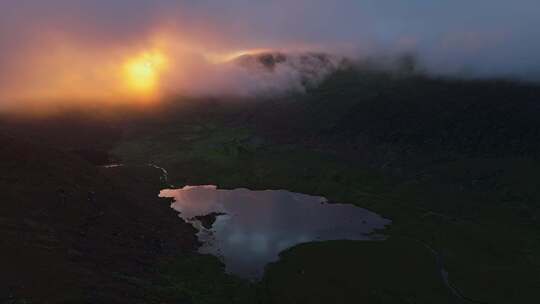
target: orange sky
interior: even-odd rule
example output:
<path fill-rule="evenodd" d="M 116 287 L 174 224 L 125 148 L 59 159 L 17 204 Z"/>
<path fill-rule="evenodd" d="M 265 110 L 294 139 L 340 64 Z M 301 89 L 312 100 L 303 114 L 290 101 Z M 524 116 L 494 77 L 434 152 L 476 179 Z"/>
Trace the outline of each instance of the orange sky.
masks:
<path fill-rule="evenodd" d="M 228 45 L 218 45 L 213 33 L 206 34 L 199 28 L 195 38 L 188 34 L 166 29 L 162 29 L 147 33 L 137 41 L 127 41 L 121 45 L 112 44 L 108 45 L 77 39 L 71 36 L 50 34 L 38 40 L 39 47 L 32 45 L 20 52 L 18 60 L 9 64 L 5 67 L 11 76 L 9 80 L 1 83 L 0 99 L 11 106 L 24 105 L 31 101 L 35 103 L 63 102 L 74 103 L 94 102 L 98 101 L 119 103 L 128 102 L 154 102 L 165 95 L 186 94 L 198 94 L 215 90 L 230 94 L 241 85 L 235 79 L 239 68 L 227 63 L 236 56 L 269 49 L 267 48 L 235 49 Z M 300 48 L 292 45 L 289 50 Z"/>
<path fill-rule="evenodd" d="M 260 1 L 238 0 L 222 1 L 154 0 L 1 0 L 0 5 L 0 109 L 13 106 L 26 107 L 28 101 L 45 104 L 52 101 L 79 102 L 83 100 L 105 100 L 109 102 L 126 102 L 155 100 L 170 94 L 232 93 L 244 90 L 258 80 L 231 66 L 223 65 L 223 60 L 246 51 L 263 49 L 286 50 L 322 50 L 362 56 L 385 53 L 412 52 L 418 55 L 426 70 L 436 73 L 459 73 L 463 71 L 480 76 L 513 76 L 540 80 L 540 17 L 540 3 L 536 0 L 520 0 L 518 4 L 503 0 L 461 0 L 430 2 L 423 0 L 398 1 L 346 0 L 335 1 L 319 0 L 278 0 Z"/>

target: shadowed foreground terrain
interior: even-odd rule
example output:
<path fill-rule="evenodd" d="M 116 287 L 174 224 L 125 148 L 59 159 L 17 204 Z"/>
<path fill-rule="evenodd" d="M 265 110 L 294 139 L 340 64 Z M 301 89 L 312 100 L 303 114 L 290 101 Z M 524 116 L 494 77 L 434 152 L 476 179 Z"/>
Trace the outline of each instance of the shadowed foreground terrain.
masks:
<path fill-rule="evenodd" d="M 177 220 L 176 216 L 170 212 L 166 203 L 153 194 L 160 189 L 160 172 L 147 166 L 112 169 L 99 168 L 75 156 L 3 136 L 0 140 L 1 174 L 0 187 L 1 205 L 0 227 L 2 235 L 0 268 L 2 272 L 0 279 L 0 294 L 2 303 L 18 300 L 40 303 L 57 303 L 77 301 L 138 303 L 143 297 L 137 287 L 122 281 L 121 277 L 138 276 L 150 278 L 155 276 L 150 266 L 159 257 L 188 252 L 196 246 L 193 228 Z"/>
<path fill-rule="evenodd" d="M 131 303 L 532 303 L 540 287 L 540 214 L 539 201 L 540 93 L 538 86 L 502 81 L 436 79 L 414 74 L 345 69 L 332 74 L 321 84 L 298 95 L 254 101 L 176 100 L 146 113 L 127 112 L 97 123 L 83 114 L 77 119 L 53 118 L 41 123 L 4 122 L 1 126 L 0 217 L 1 249 L 3 253 L 0 298 L 7 303 L 112 302 Z M 268 266 L 262 282 L 248 282 L 225 274 L 218 258 L 196 254 L 195 231 L 170 210 L 167 201 L 157 198 L 158 191 L 166 186 L 157 169 L 148 166 L 150 162 L 168 170 L 170 185 L 217 184 L 220 188 L 281 189 L 326 197 L 335 202 L 350 203 L 376 212 L 394 222 L 383 232 L 389 239 L 381 242 L 338 241 L 303 244 L 283 252 L 281 260 Z M 123 163 L 124 167 L 106 168 L 98 166 L 110 162 Z"/>

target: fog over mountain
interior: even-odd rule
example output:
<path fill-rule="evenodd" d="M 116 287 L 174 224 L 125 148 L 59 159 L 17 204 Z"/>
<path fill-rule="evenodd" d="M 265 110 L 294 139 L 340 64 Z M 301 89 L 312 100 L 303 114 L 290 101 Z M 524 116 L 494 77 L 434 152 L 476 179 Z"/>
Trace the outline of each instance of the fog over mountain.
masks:
<path fill-rule="evenodd" d="M 117 88 L 109 88 L 113 66 L 128 54 L 165 45 L 173 61 L 174 70 L 163 82 L 168 89 L 177 87 L 184 91 L 189 91 L 187 83 L 194 83 L 203 78 L 211 79 L 223 77 L 209 74 L 217 69 L 208 66 L 209 58 L 218 58 L 244 50 L 265 49 L 288 52 L 295 51 L 323 52 L 357 58 L 369 56 L 391 56 L 403 53 L 415 54 L 422 69 L 432 73 L 474 77 L 512 77 L 531 80 L 540 80 L 540 2 L 533 0 L 506 1 L 502 0 L 452 1 L 411 0 L 407 1 L 343 0 L 339 1 L 307 0 L 288 1 L 282 0 L 265 1 L 229 0 L 180 1 L 170 0 L 145 1 L 141 0 L 5 0 L 0 3 L 0 83 L 3 99 L 29 97 L 24 94 L 14 94 L 22 91 L 33 97 L 42 95 L 51 98 L 70 96 L 101 90 L 95 97 L 106 96 L 102 91 L 113 92 Z M 77 83 L 69 94 L 64 90 L 72 82 Z M 226 81 L 214 87 L 216 91 L 229 85 Z"/>

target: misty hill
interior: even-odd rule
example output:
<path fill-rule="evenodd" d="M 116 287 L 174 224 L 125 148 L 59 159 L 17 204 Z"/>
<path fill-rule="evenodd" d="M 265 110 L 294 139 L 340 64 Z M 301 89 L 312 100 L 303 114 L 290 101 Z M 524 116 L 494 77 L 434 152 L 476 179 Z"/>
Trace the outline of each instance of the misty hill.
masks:
<path fill-rule="evenodd" d="M 294 52 L 288 53 L 275 51 L 275 52 L 268 51 L 259 53 L 242 55 L 232 60 L 233 63 L 238 65 L 253 72 L 258 72 L 293 75 L 299 78 L 303 87 L 314 87 L 323 79 L 328 75 L 340 69 L 347 62 L 343 57 L 317 52 Z"/>
<path fill-rule="evenodd" d="M 336 144 L 354 149 L 361 153 L 383 146 L 391 158 L 424 153 L 462 154 L 471 156 L 536 155 L 540 152 L 540 122 L 537 118 L 540 113 L 540 86 L 504 80 L 470 80 L 436 77 L 399 69 L 392 71 L 377 69 L 363 65 L 342 66 L 324 78 L 318 86 L 308 89 L 306 94 L 294 97 L 292 101 L 280 102 L 259 106 L 264 109 L 253 113 L 257 126 L 277 138 Z"/>
<path fill-rule="evenodd" d="M 92 121 L 96 113 L 68 113 L 40 120 L 13 122 L 2 119 L 0 131 L 0 155 L 3 160 L 0 178 L 0 232 L 3 236 L 4 270 L 1 280 L 7 291 L 22 299 L 46 297 L 53 302 L 72 298 L 104 303 L 143 302 L 189 302 L 193 299 L 215 303 L 232 303 L 224 294 L 270 296 L 268 303 L 296 303 L 320 289 L 330 295 L 341 294 L 352 303 L 364 295 L 377 304 L 390 297 L 389 303 L 403 303 L 411 294 L 403 289 L 404 280 L 388 281 L 403 262 L 417 261 L 427 273 L 433 273 L 432 255 L 409 238 L 423 240 L 442 254 L 453 284 L 472 299 L 489 303 L 526 303 L 537 294 L 539 205 L 540 139 L 539 105 L 540 87 L 508 80 L 469 80 L 434 77 L 417 72 L 408 58 L 400 68 L 388 69 L 364 62 L 334 66 L 314 85 L 306 87 L 303 93 L 237 100 L 223 98 L 174 100 L 146 111 L 124 109 Z M 216 184 L 226 188 L 281 189 L 326 196 L 332 201 L 350 203 L 372 210 L 394 220 L 387 234 L 401 240 L 382 252 L 376 251 L 360 261 L 356 253 L 343 257 L 334 253 L 366 252 L 361 246 L 351 252 L 350 244 L 324 244 L 325 250 L 293 248 L 284 257 L 317 262 L 305 266 L 311 280 L 286 280 L 299 274 L 296 266 L 278 261 L 262 285 L 245 287 L 224 274 L 217 260 L 206 257 L 175 258 L 183 267 L 158 268 L 160 258 L 183 253 L 196 247 L 194 230 L 177 218 L 155 195 L 164 186 L 159 179 L 159 171 L 140 164 L 154 163 L 168 170 L 170 184 Z M 290 69 L 303 60 L 279 53 L 243 58 L 267 74 Z M 424 255 L 414 255 L 389 270 L 369 270 L 361 263 L 373 259 L 386 265 L 385 252 L 407 252 L 412 248 Z M 128 166 L 114 169 L 99 168 L 101 154 L 113 155 Z M 384 286 L 357 286 L 347 290 L 347 283 L 363 279 L 370 283 L 374 275 L 382 275 Z M 401 273 L 408 283 L 421 285 L 433 279 Z M 38 288 L 40 282 L 54 276 L 59 277 L 53 291 Z M 441 303 L 422 290 L 414 295 L 429 303 Z M 326 59 L 313 55 L 307 61 L 325 67 Z M 89 202 L 88 193 L 95 192 L 95 205 Z M 283 302 L 279 294 L 291 295 L 291 301 Z M 319 267 L 323 258 L 333 267 Z M 328 285 L 328 277 L 335 278 L 336 284 Z M 373 288 L 381 288 L 381 293 L 373 294 Z M 299 281 L 306 288 L 296 288 Z"/>
<path fill-rule="evenodd" d="M 154 162 L 168 169 L 171 182 L 175 184 L 214 184 L 223 188 L 282 189 L 325 196 L 335 202 L 349 202 L 387 216 L 393 221 L 389 233 L 394 238 L 419 239 L 441 252 L 451 281 L 463 294 L 479 303 L 524 303 L 535 296 L 539 270 L 537 236 L 540 223 L 540 160 L 539 86 L 506 80 L 479 80 L 436 77 L 420 73 L 414 68 L 381 68 L 367 61 L 340 68 L 326 75 L 318 85 L 306 89 L 305 93 L 232 101 L 217 98 L 168 103 L 159 113 L 134 122 L 125 128 L 131 131 L 113 151 L 116 156 L 130 162 Z M 343 277 L 344 272 L 337 267 L 330 267 L 304 285 L 305 280 L 296 280 L 280 285 L 288 276 L 267 277 L 271 291 L 291 295 L 290 303 L 299 302 L 313 294 L 314 286 L 319 286 L 330 294 L 341 294 L 354 304 L 359 294 L 370 294 L 360 288 L 346 289 L 346 282 L 355 281 L 367 270 L 352 258 L 345 263 L 354 275 Z M 321 273 L 320 260 L 332 261 L 327 255 L 321 256 L 294 248 L 290 252 L 300 261 L 311 258 L 317 262 L 306 270 Z M 405 303 L 406 295 L 391 291 L 382 296 L 395 295 L 388 303 Z M 295 265 L 283 263 L 284 274 L 299 273 Z M 335 276 L 338 283 L 329 287 L 327 278 Z M 394 252 L 407 252 L 405 247 L 396 248 Z M 412 283 L 422 279 L 417 276 L 410 276 Z M 402 67 L 414 67 L 408 59 Z M 443 303 L 430 298 L 424 303 Z M 383 303 L 380 299 L 367 303 Z M 335 252 L 347 252 L 346 248 Z"/>
<path fill-rule="evenodd" d="M 339 64 L 340 60 L 338 56 L 334 56 L 324 53 L 311 52 L 289 53 L 279 52 L 263 52 L 252 54 L 248 54 L 242 55 L 233 59 L 236 63 L 247 68 L 263 68 L 272 71 L 279 67 L 281 65 L 308 72 L 314 72 L 315 69 L 328 69 L 332 67 L 335 69 Z"/>

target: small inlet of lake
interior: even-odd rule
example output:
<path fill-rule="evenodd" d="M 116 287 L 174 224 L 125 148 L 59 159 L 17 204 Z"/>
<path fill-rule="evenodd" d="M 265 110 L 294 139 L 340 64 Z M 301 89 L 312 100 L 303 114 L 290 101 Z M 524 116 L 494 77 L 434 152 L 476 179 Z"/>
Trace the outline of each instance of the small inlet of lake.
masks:
<path fill-rule="evenodd" d="M 374 231 L 381 229 L 392 222 L 371 211 L 348 204 L 339 204 L 329 203 L 324 197 L 308 195 L 281 190 L 252 191 L 247 189 L 223 190 L 213 186 L 187 186 L 180 189 L 165 189 L 160 192 L 160 197 L 174 198 L 172 208 L 178 211 L 181 218 L 191 223 L 199 230 L 198 237 L 202 244 L 200 252 L 217 256 L 224 262 L 227 272 L 248 279 L 257 279 L 261 277 L 267 264 L 278 260 L 280 252 L 298 244 L 315 241 L 338 240 L 371 240 L 384 239 Z"/>

